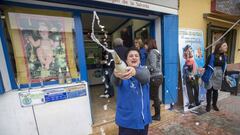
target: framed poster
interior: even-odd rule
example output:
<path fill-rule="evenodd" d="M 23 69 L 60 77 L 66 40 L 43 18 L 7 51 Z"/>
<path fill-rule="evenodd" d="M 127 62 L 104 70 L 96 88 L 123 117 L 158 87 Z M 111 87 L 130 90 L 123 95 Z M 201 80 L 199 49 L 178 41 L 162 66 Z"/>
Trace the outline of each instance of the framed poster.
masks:
<path fill-rule="evenodd" d="M 74 25 L 73 18 L 69 17 L 63 17 L 33 14 L 26 13 L 8 12 L 7 17 L 7 24 L 14 51 L 14 55 L 16 66 L 16 74 L 17 80 L 20 84 L 29 83 L 37 83 L 41 81 L 45 81 L 56 80 L 58 75 L 59 71 L 65 72 L 68 67 L 72 77 L 77 79 L 77 72 L 75 60 L 73 34 Z"/>
<path fill-rule="evenodd" d="M 189 29 L 180 29 L 179 32 L 179 55 L 180 61 L 181 75 L 183 92 L 184 110 L 185 111 L 186 111 L 200 105 L 205 99 L 205 95 L 206 91 L 200 78 L 201 74 L 202 67 L 204 66 L 204 48 L 203 33 L 201 30 Z"/>

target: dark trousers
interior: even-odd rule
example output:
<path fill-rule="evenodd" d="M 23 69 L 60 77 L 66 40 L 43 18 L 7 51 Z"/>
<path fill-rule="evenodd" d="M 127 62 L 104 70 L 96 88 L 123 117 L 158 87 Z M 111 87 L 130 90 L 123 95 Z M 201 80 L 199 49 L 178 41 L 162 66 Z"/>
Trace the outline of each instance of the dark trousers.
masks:
<path fill-rule="evenodd" d="M 109 94 L 111 97 L 114 96 L 114 88 L 110 81 L 111 76 L 113 72 L 111 68 L 107 68 L 104 70 L 108 72 L 108 74 L 103 73 L 105 74 L 105 80 L 106 78 L 105 83 L 105 85 L 108 85 L 110 87 L 106 88 L 107 92 L 104 94 Z"/>
<path fill-rule="evenodd" d="M 162 82 L 161 78 L 151 78 L 150 83 L 150 97 L 154 104 L 153 104 L 155 111 L 155 115 L 160 115 L 160 105 L 159 92 L 159 88 Z"/>
<path fill-rule="evenodd" d="M 119 126 L 119 135 L 147 135 L 148 133 L 148 125 L 147 125 L 143 128 L 145 129 L 132 129 Z"/>
<path fill-rule="evenodd" d="M 187 94 L 188 94 L 189 104 L 191 104 L 195 103 L 195 105 L 199 104 L 199 97 L 198 99 L 199 95 L 199 89 L 198 80 L 188 80 L 186 84 Z"/>
<path fill-rule="evenodd" d="M 207 101 L 207 106 L 211 106 L 211 101 L 211 99 L 213 103 L 212 104 L 214 106 L 218 105 L 217 104 L 218 96 L 218 90 L 215 90 L 212 86 L 212 88 L 207 90 L 207 97 L 206 95 Z"/>

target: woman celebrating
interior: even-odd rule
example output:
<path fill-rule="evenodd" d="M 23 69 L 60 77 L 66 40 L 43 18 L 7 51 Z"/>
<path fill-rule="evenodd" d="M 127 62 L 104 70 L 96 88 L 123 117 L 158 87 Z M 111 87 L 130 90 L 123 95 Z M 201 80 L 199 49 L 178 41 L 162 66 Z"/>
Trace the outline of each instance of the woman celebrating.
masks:
<path fill-rule="evenodd" d="M 207 89 L 207 93 L 206 98 L 207 96 L 207 103 L 206 110 L 208 113 L 211 109 L 211 100 L 213 101 L 212 106 L 215 111 L 219 111 L 219 109 L 217 106 L 218 94 L 218 90 L 222 89 L 221 88 L 222 82 L 224 76 L 224 72 L 226 68 L 227 62 L 226 63 L 227 58 L 225 54 L 227 51 L 227 49 L 228 47 L 226 42 L 219 42 L 215 47 L 214 53 L 208 56 L 208 58 L 204 67 L 205 69 L 205 71 L 202 77 L 202 79 L 205 83 L 205 88 Z"/>
<path fill-rule="evenodd" d="M 147 135 L 148 131 L 148 126 L 151 121 L 150 105 L 149 92 L 149 88 L 150 74 L 147 68 L 140 66 L 140 55 L 138 49 L 132 47 L 127 53 L 127 57 L 126 61 L 127 65 L 126 72 L 124 73 L 119 72 L 114 68 L 114 73 L 111 78 L 111 82 L 116 85 L 118 94 L 117 95 L 116 121 L 116 123 L 119 127 L 119 135 Z"/>
<path fill-rule="evenodd" d="M 154 103 L 153 105 L 155 110 L 155 115 L 153 116 L 152 117 L 153 120 L 158 120 L 158 122 L 161 118 L 160 117 L 160 102 L 161 104 L 159 97 L 159 88 L 162 83 L 163 77 L 162 79 L 161 65 L 160 60 L 161 56 L 159 51 L 157 49 L 156 41 L 153 39 L 149 39 L 147 43 L 148 47 L 148 55 L 146 63 L 147 67 L 149 70 L 151 74 L 150 85 L 150 96 Z"/>

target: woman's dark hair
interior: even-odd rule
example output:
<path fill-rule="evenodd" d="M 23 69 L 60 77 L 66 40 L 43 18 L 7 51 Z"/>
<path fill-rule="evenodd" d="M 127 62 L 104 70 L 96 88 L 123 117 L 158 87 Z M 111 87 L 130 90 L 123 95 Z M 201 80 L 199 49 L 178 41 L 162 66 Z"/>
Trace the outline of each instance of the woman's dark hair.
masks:
<path fill-rule="evenodd" d="M 157 49 L 156 40 L 151 38 L 147 40 L 148 50 L 149 51 L 153 49 Z"/>
<path fill-rule="evenodd" d="M 128 55 L 130 51 L 134 51 L 138 52 L 139 56 L 140 56 L 139 48 L 138 50 L 136 47 L 132 47 L 128 49 L 126 53 L 126 55 L 125 59 L 126 57 L 125 62 L 126 60 Z"/>
<path fill-rule="evenodd" d="M 221 53 L 220 49 L 223 44 L 227 42 L 224 40 L 220 41 L 216 44 L 214 51 L 215 54 L 220 54 Z"/>

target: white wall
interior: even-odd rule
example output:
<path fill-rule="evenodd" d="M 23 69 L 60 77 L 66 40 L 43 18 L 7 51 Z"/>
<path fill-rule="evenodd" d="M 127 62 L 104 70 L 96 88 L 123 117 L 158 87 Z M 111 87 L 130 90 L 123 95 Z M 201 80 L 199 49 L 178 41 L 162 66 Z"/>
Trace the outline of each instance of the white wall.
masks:
<path fill-rule="evenodd" d="M 11 91 L 4 94 L 0 96 L 0 135 L 87 135 L 92 133 L 92 122 L 88 92 L 86 88 L 87 95 L 85 96 L 53 102 L 37 105 L 26 107 L 21 107 L 20 100 L 19 101 L 18 91 Z M 36 122 L 34 117 L 34 113 L 36 117 Z"/>

